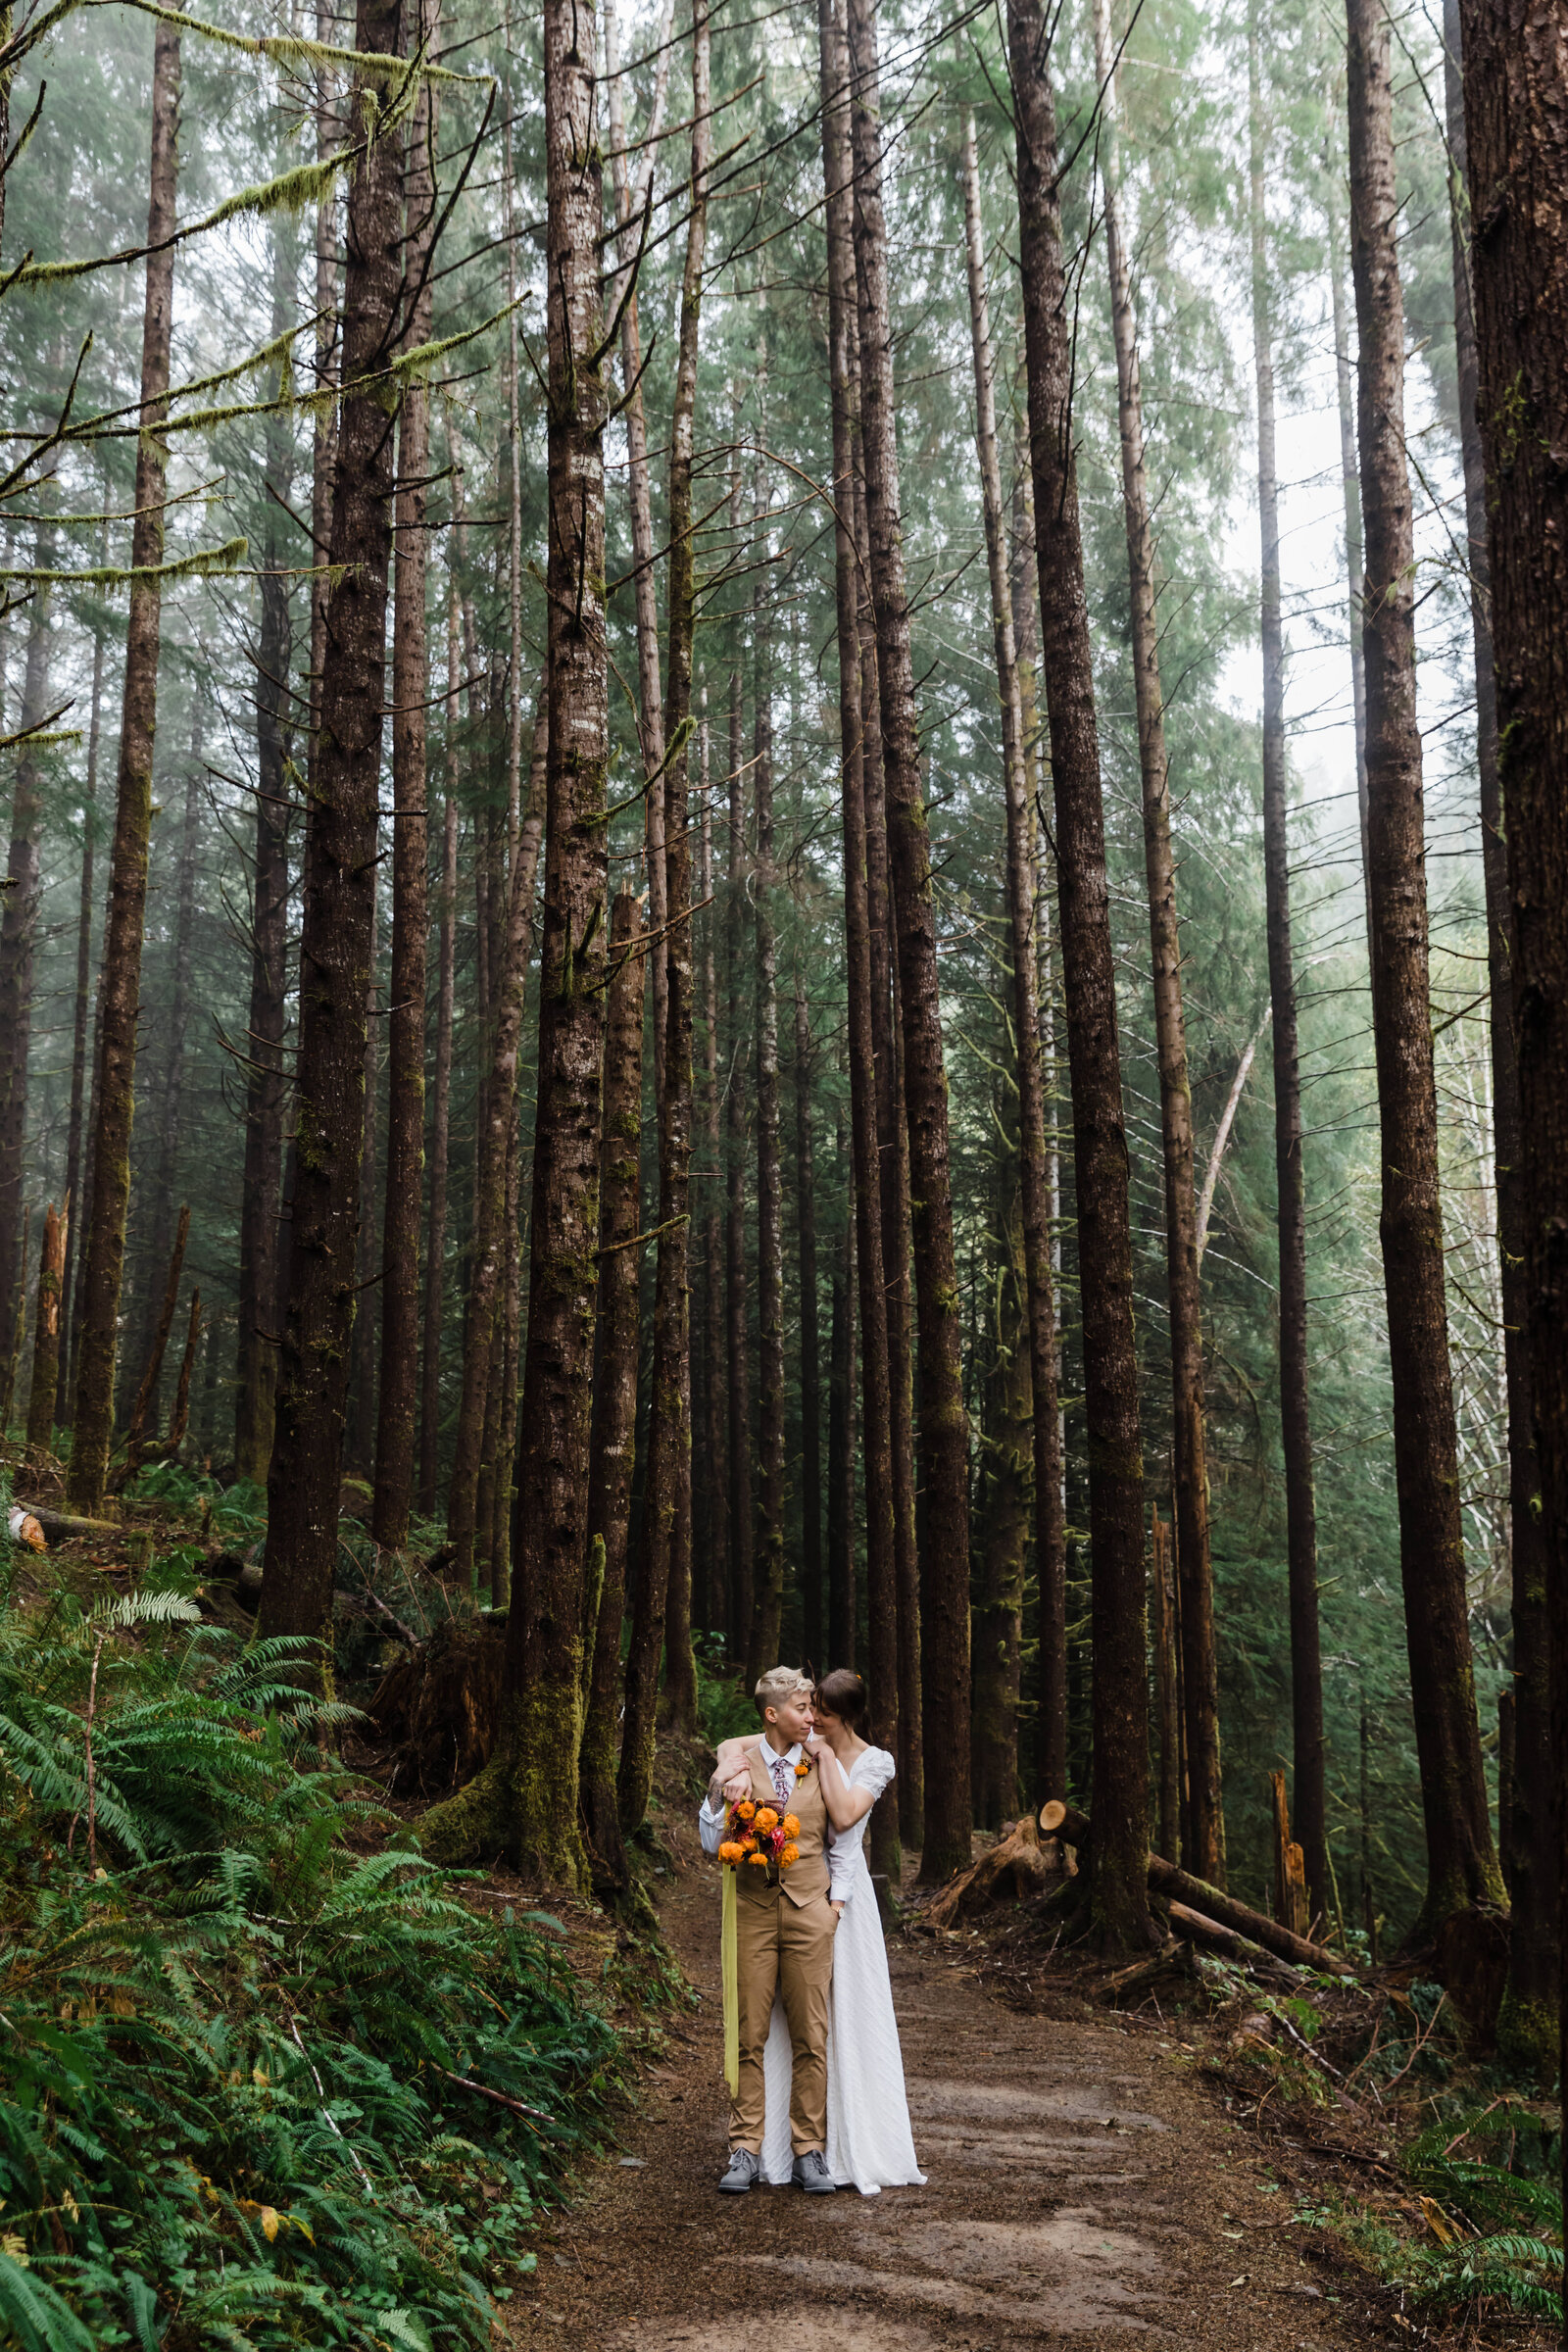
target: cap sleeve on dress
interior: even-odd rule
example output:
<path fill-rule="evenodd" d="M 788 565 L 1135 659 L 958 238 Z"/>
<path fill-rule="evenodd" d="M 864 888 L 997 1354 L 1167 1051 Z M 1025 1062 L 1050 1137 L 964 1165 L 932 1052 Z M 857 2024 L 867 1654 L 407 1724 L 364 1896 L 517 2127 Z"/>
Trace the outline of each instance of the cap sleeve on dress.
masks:
<path fill-rule="evenodd" d="M 875 1798 L 879 1797 L 896 1776 L 896 1761 L 891 1752 L 872 1746 L 858 1759 L 854 1776 L 857 1785 L 869 1788 Z"/>

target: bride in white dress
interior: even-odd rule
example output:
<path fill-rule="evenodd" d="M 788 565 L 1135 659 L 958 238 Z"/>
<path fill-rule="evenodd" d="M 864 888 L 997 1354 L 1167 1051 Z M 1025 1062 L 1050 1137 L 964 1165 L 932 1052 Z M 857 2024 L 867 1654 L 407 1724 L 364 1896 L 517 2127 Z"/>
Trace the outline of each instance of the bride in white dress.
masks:
<path fill-rule="evenodd" d="M 809 1743 L 834 1836 L 829 1851 L 830 1898 L 840 1917 L 834 1943 L 827 2065 L 827 2162 L 835 2183 L 873 2196 L 885 2186 L 924 2185 L 913 2146 L 883 1930 L 862 1844 L 871 1809 L 896 1775 L 895 1757 L 860 1737 L 868 1710 L 863 1681 L 841 1669 L 818 1683 L 814 1703 L 815 1731 Z M 792 2063 L 790 2037 L 781 2002 L 776 1999 L 764 2058 L 766 2121 L 761 2158 L 762 2178 L 770 2186 L 789 2183 L 792 2166 L 789 2113 Z M 720 1763 L 740 1754 L 747 1742 L 735 1741 L 721 1750 Z"/>

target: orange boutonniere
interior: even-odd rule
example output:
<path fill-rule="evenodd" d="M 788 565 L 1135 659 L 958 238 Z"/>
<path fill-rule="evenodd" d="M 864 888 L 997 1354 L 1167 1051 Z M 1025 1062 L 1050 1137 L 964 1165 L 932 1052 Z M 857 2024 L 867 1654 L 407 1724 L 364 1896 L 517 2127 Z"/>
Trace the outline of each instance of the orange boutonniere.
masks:
<path fill-rule="evenodd" d="M 810 1768 L 809 1764 L 806 1759 L 799 1760 L 794 1769 L 797 1782 L 808 1778 Z"/>

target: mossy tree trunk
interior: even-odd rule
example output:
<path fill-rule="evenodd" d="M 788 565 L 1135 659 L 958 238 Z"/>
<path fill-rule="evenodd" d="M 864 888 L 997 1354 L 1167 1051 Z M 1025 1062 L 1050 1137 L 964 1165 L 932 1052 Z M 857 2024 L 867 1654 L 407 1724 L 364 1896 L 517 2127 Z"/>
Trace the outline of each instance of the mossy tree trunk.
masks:
<path fill-rule="evenodd" d="M 439 914 L 437 1006 L 428 1178 L 418 1458 L 417 1505 L 422 1516 L 433 1516 L 436 1508 L 440 1429 L 442 1314 L 444 1302 L 450 1139 L 450 1111 L 454 1036 L 460 765 L 458 741 L 460 658 L 459 602 L 455 581 L 450 588 L 448 609 L 445 777 Z"/>
<path fill-rule="evenodd" d="M 505 1850 L 522 1870 L 545 1881 L 581 1885 L 585 1871 L 578 1808 L 585 1569 L 599 1234 L 599 1174 L 606 1008 L 609 716 L 605 600 L 604 427 L 607 409 L 600 288 L 602 172 L 595 125 L 595 12 L 584 0 L 546 0 L 543 23 L 547 190 L 548 419 L 547 670 L 550 706 L 537 1090 L 530 1223 L 529 1291 L 514 1537 L 514 1596 L 509 1614 L 497 1751 L 471 1788 L 425 1819 L 426 1847 L 443 1856 Z"/>
<path fill-rule="evenodd" d="M 1018 1121 L 1018 1165 L 1032 1436 L 1032 1494 L 1036 1560 L 1049 1570 L 1064 1549 L 1054 1289 L 1051 1259 L 1051 1207 L 1046 1155 L 1044 1086 L 1039 1020 L 1035 864 L 1031 837 L 1032 803 L 1026 767 L 1025 725 L 1003 502 L 974 117 L 964 120 L 963 160 L 968 275 L 976 399 L 976 431 L 989 565 L 995 657 L 1003 720 L 1007 899 L 1012 965 Z M 1010 1764 L 995 1762 L 996 1731 L 975 1741 L 975 1758 L 986 1757 L 987 1784 L 977 1796 L 992 1827 L 1015 1810 L 1017 1798 L 1016 1658 L 999 1686 L 995 1662 L 988 1658 L 984 1688 L 994 1717 L 999 1689 L 1011 1691 Z M 987 1518 L 986 1590 L 993 1592 L 1005 1551 Z M 1005 1520 L 1004 1482 L 994 1487 L 997 1505 Z M 1011 1603 L 992 1601 L 993 1617 Z M 1001 1637 L 995 1625 L 986 1637 L 994 1645 Z"/>
<path fill-rule="evenodd" d="M 725 1142 L 726 1383 L 728 1437 L 728 1533 L 731 1654 L 745 1663 L 754 1608 L 754 1546 L 746 1221 L 746 1150 L 748 1088 L 738 1081 L 745 1034 L 743 996 L 747 855 L 742 674 L 738 665 L 730 677 L 728 827 L 729 843 L 726 870 L 726 1001 L 729 1070 Z M 738 529 L 738 471 L 733 509 Z"/>
<path fill-rule="evenodd" d="M 1501 780 L 1496 663 L 1493 627 L 1486 468 L 1479 419 L 1479 365 L 1471 275 L 1471 205 L 1463 94 L 1462 32 L 1458 0 L 1446 0 L 1444 23 L 1459 409 L 1471 588 L 1483 863 L 1487 912 L 1494 1135 L 1509 1454 L 1513 1744 L 1507 1773 L 1499 1751 L 1499 1819 L 1510 1899 L 1509 1975 L 1497 2034 L 1502 2051 L 1549 2082 L 1556 2060 L 1556 2035 L 1550 2029 L 1562 1959 L 1558 1910 L 1559 1846 L 1554 1793 L 1546 1595 L 1547 1555 L 1535 1439 L 1530 1361 L 1529 1212 L 1517 1048 L 1511 999 L 1511 908 Z"/>
<path fill-rule="evenodd" d="M 942 1726 L 944 1764 L 925 1791 L 921 1877 L 939 1880 L 970 1859 L 968 1438 L 961 1376 L 961 1324 L 954 1249 L 947 1085 L 944 1061 L 930 841 L 922 790 L 908 606 L 903 555 L 874 0 L 851 0 L 852 129 L 856 170 L 856 249 L 860 290 L 861 426 L 892 891 L 905 1105 L 907 1119 L 918 1354 L 918 1417 L 924 1514 L 920 1584 L 921 1703 L 923 1721 Z"/>
<path fill-rule="evenodd" d="M 1427 1842 L 1428 1881 L 1420 1924 L 1433 1934 L 1456 1911 L 1506 1900 L 1494 1847 L 1478 1723 L 1466 1592 L 1458 1457 L 1446 1314 L 1428 944 L 1422 750 L 1416 692 L 1413 520 L 1403 434 L 1404 318 L 1398 265 L 1390 29 L 1374 0 L 1348 0 L 1348 51 L 1352 267 L 1358 328 L 1358 434 L 1366 538 L 1364 621 L 1368 810 L 1368 874 L 1374 944 L 1373 1001 L 1383 1169 L 1380 1224 L 1390 1340 L 1396 1473 L 1412 1701 Z"/>
<path fill-rule="evenodd" d="M 123 1263 L 148 857 L 161 625 L 161 589 L 156 577 L 142 577 L 130 589 L 114 835 L 101 987 L 91 1214 L 85 1238 L 72 1458 L 66 1497 L 73 1511 L 91 1518 L 101 1508 L 113 1427 L 115 1360 Z M 168 413 L 172 307 L 180 50 L 177 28 L 160 21 L 154 42 L 149 220 L 131 563 L 136 570 L 154 570 L 163 561 L 168 452 L 159 430 Z"/>
<path fill-rule="evenodd" d="M 1149 1767 L 1143 1498 L 1128 1179 L 1100 760 L 1072 430 L 1071 307 L 1062 257 L 1055 108 L 1041 0 L 1009 0 L 1006 28 L 1015 109 L 1019 226 L 1043 671 L 1048 709 L 1076 1176 L 1090 1504 L 1094 1853 L 1092 1898 L 1095 1933 L 1107 1949 L 1142 1949 L 1153 1937 L 1147 1888 Z"/>
<path fill-rule="evenodd" d="M 817 0 L 828 271 L 835 514 L 835 551 L 848 1050 L 850 1070 L 853 1275 L 859 1315 L 869 1685 L 874 1738 L 896 1755 L 899 1742 L 898 1595 L 887 1306 L 884 1262 L 874 1009 L 875 973 L 869 893 L 866 782 L 872 748 L 863 713 L 875 710 L 874 662 L 869 694 L 863 668 L 858 484 L 859 390 L 858 302 L 854 244 L 854 168 L 846 0 Z M 899 1869 L 903 1790 L 896 1780 L 872 1813 L 872 1862 L 879 1871 Z M 847 1574 L 832 1592 L 833 1665 L 853 1664 L 855 1619 Z M 853 1482 L 843 1543 L 853 1546 Z M 848 1396 L 841 1420 L 842 1443 L 850 1447 Z"/>
<path fill-rule="evenodd" d="M 1016 1162 L 999 1168 L 996 1230 L 1001 1247 L 992 1269 L 987 1363 L 984 1375 L 980 1475 L 980 1557 L 973 1636 L 972 1775 L 977 1827 L 994 1831 L 1016 1816 L 1019 1803 L 1019 1720 L 1024 1585 L 1034 1479 L 1035 1402 L 1028 1313 L 1028 1281 Z"/>
<path fill-rule="evenodd" d="M 730 1635 L 728 1548 L 728 1443 L 725 1354 L 723 1222 L 723 1156 L 719 1049 L 719 1004 L 715 941 L 719 925 L 714 894 L 710 779 L 710 738 L 705 692 L 699 736 L 701 830 L 698 899 L 708 906 L 703 918 L 703 979 L 705 1025 L 704 1111 L 708 1165 L 704 1247 L 705 1389 L 703 1421 L 702 1544 L 708 1590 L 706 1624 L 713 1632 Z"/>
<path fill-rule="evenodd" d="M 377 1544 L 395 1550 L 407 1545 L 415 1478 L 415 1437 L 419 1301 L 419 1211 L 423 1165 L 426 953 L 428 927 L 426 713 L 428 664 L 425 611 L 428 535 L 425 526 L 430 435 L 428 388 L 416 379 L 405 389 L 399 420 L 392 678 L 393 902 L 388 1012 L 389 1068 L 385 1202 L 380 1287 L 381 1316 L 372 1532 Z M 432 304 L 428 262 L 435 221 L 435 91 L 423 80 L 409 124 L 404 162 L 405 243 L 402 343 L 411 349 L 429 339 Z M 420 0 L 405 35 L 410 52 L 436 37 L 439 0 Z"/>
<path fill-rule="evenodd" d="M 796 1219 L 801 1334 L 800 1347 L 802 1551 L 801 1584 L 804 1618 L 804 1655 L 815 1673 L 826 1667 L 822 1544 L 821 1412 L 817 1283 L 817 1248 L 811 1106 L 811 1090 L 814 1076 L 812 1043 L 805 981 L 798 968 L 795 975 L 794 1080 L 796 1122 Z"/>
<path fill-rule="evenodd" d="M 61 1331 L 61 1309 L 70 1210 L 69 1195 L 62 1211 L 51 1202 L 47 1208 L 41 1251 L 34 1323 L 34 1344 L 26 1423 L 26 1450 L 29 1461 L 37 1464 L 47 1458 L 52 1450 L 53 1423 Z"/>
<path fill-rule="evenodd" d="M 1549 1636 L 1550 1770 L 1538 1795 L 1549 1818 L 1535 1833 L 1558 1859 L 1561 1897 L 1568 1903 L 1568 1872 L 1561 1872 L 1563 1826 L 1568 1819 L 1568 1363 L 1562 1344 L 1568 1320 L 1568 484 L 1559 455 L 1568 442 L 1568 221 L 1561 195 L 1568 178 L 1568 64 L 1552 0 L 1461 0 L 1466 126 L 1475 234 L 1471 245 L 1478 369 L 1477 407 L 1487 472 L 1492 633 L 1495 664 L 1500 801 L 1505 811 L 1511 903 L 1511 1009 L 1517 1049 L 1532 1402 L 1544 1551 L 1539 1606 Z M 1542 2045 L 1560 2034 L 1561 2080 L 1568 2081 L 1568 2005 L 1559 1995 L 1555 2020 L 1549 1998 L 1533 2024 L 1515 2012 L 1509 2030 Z"/>
<path fill-rule="evenodd" d="M 35 951 L 41 892 L 40 842 L 43 817 L 44 761 L 40 753 L 24 744 L 16 760 L 6 889 L 0 902 L 0 1330 L 10 1332 L 20 1303 L 20 1249 L 26 1140 Z M 49 589 L 41 584 L 32 591 L 19 733 L 37 728 L 47 714 L 51 651 L 57 635 Z M 35 530 L 34 555 L 40 570 L 53 566 L 55 534 L 46 520 Z"/>
<path fill-rule="evenodd" d="M 640 906 L 625 890 L 617 897 L 612 916 L 600 1174 L 600 1241 L 597 1310 L 597 1362 L 589 1470 L 588 1538 L 604 1543 L 604 1567 L 581 1748 L 581 1806 L 590 1851 L 611 1886 L 623 1888 L 627 1875 L 616 1794 L 622 1693 L 621 1639 L 624 1610 L 640 1346 L 640 1250 L 644 961 Z"/>
<path fill-rule="evenodd" d="M 395 451 L 381 372 L 395 342 L 402 278 L 401 142 L 375 122 L 375 82 L 366 81 L 354 101 L 372 127 L 369 148 L 350 190 L 339 417 L 331 506 L 332 590 L 322 625 L 324 651 L 303 884 L 295 1148 L 287 1280 L 268 1487 L 269 1516 L 259 1623 L 266 1636 L 328 1634 L 356 1294 L 366 1114 L 367 1016 L 369 998 Z M 358 0 L 356 42 L 365 53 L 394 53 L 399 29 L 398 0 Z"/>
<path fill-rule="evenodd" d="M 85 1203 L 84 1163 L 88 1154 L 85 1125 L 90 1007 L 94 995 L 92 944 L 95 887 L 98 772 L 102 731 L 102 706 L 106 638 L 103 627 L 95 627 L 85 776 L 82 807 L 83 825 L 73 1032 L 72 1070 L 66 1163 L 66 1193 L 71 1208 L 63 1280 L 55 1420 L 62 1427 L 69 1425 L 73 1391 L 70 1376 L 74 1272 L 80 1253 L 77 1242 Z"/>

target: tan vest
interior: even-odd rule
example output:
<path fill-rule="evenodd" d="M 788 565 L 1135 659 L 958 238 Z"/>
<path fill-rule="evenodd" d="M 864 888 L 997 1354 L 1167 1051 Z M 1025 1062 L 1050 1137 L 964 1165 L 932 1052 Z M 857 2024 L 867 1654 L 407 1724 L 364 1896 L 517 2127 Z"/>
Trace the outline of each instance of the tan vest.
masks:
<path fill-rule="evenodd" d="M 737 1891 L 740 1900 L 773 1905 L 781 1894 L 798 1907 L 828 1894 L 829 1879 L 825 1850 L 829 1826 L 816 1764 L 803 1756 L 811 1766 L 807 1776 L 794 1782 L 794 1791 L 781 1810 L 793 1813 L 800 1821 L 799 1857 L 794 1864 L 778 1873 L 778 1884 L 773 1884 L 773 1874 L 744 1862 L 736 1868 Z M 780 1810 L 772 1779 L 762 1761 L 760 1742 L 747 1749 L 755 1802 Z"/>

